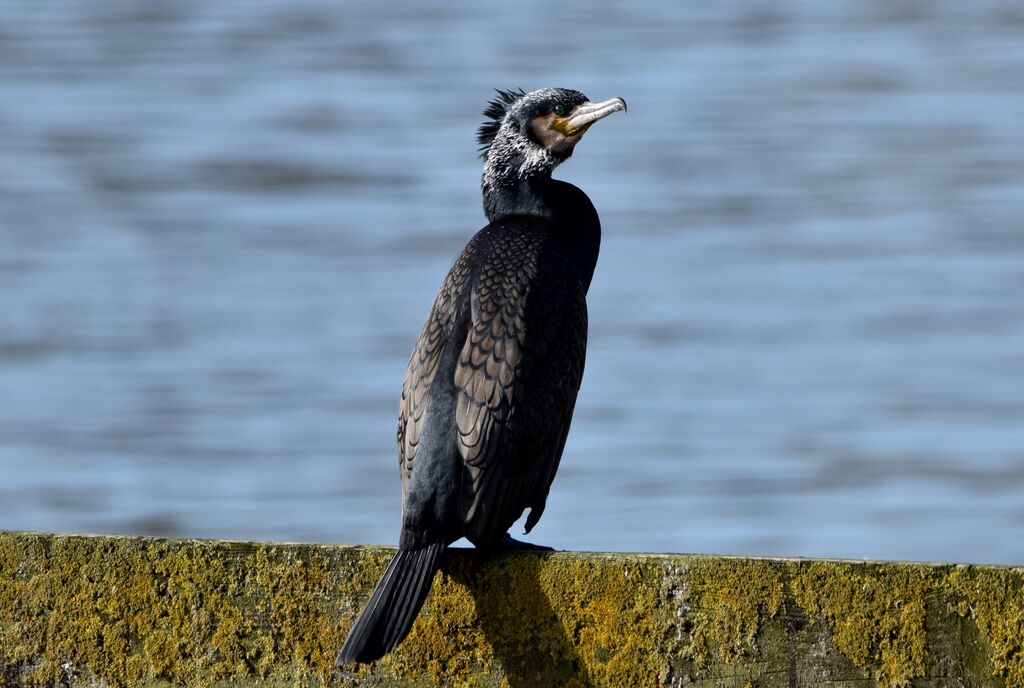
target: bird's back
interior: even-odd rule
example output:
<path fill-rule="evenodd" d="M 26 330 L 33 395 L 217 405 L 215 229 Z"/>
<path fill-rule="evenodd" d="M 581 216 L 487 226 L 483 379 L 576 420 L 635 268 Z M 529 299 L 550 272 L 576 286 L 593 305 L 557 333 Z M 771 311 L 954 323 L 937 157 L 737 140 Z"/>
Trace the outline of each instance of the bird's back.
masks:
<path fill-rule="evenodd" d="M 464 535 L 478 545 L 499 539 L 526 508 L 532 508 L 527 530 L 538 520 L 563 449 L 584 367 L 587 325 L 584 276 L 564 247 L 551 220 L 512 216 L 489 224 L 467 244 L 439 291 L 409 363 L 403 390 L 398 428 L 398 450 L 403 479 L 406 520 L 414 519 L 417 526 L 442 520 L 452 539 Z M 437 488 L 439 471 L 450 477 L 441 481 L 444 490 L 458 482 L 457 498 L 449 501 Z M 447 502 L 438 514 L 439 501 Z"/>

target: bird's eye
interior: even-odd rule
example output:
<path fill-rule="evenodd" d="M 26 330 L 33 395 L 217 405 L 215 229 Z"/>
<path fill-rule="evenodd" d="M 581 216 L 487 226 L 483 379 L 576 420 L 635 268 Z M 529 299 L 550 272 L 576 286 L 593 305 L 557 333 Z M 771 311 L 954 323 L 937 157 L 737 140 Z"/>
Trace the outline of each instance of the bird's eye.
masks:
<path fill-rule="evenodd" d="M 567 112 L 567 108 L 562 104 L 554 105 L 553 111 L 555 115 L 560 116 L 565 116 Z"/>

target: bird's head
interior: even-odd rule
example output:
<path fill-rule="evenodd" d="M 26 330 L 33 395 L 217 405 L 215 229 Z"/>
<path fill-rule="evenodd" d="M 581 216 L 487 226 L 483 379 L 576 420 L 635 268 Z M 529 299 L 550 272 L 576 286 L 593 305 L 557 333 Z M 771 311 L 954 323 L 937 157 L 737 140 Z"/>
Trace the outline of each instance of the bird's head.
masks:
<path fill-rule="evenodd" d="M 547 88 L 527 93 L 520 91 L 497 91 L 497 96 L 483 113 L 488 118 L 478 131 L 478 140 L 485 163 L 485 180 L 513 182 L 540 176 L 549 176 L 554 168 L 571 155 L 575 146 L 593 123 L 613 113 L 626 110 L 626 102 L 619 97 L 599 102 L 590 102 L 584 94 L 574 90 L 559 88 Z"/>

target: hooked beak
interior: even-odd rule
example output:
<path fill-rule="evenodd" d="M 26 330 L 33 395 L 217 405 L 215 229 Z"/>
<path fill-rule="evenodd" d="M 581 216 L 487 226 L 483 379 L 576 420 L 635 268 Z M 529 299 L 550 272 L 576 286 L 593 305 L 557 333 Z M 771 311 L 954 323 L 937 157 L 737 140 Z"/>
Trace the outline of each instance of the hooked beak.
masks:
<path fill-rule="evenodd" d="M 605 101 L 597 102 L 586 102 L 579 105 L 567 116 L 556 121 L 553 128 L 566 137 L 580 136 L 595 122 L 617 112 L 627 110 L 626 102 L 621 98 L 616 97 Z"/>

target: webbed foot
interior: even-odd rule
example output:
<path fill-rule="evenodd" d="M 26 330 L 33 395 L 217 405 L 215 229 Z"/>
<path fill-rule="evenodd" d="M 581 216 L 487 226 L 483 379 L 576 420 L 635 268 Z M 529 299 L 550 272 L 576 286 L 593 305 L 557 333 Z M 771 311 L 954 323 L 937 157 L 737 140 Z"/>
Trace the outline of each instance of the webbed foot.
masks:
<path fill-rule="evenodd" d="M 553 547 L 534 544 L 516 540 L 507 533 L 496 543 L 495 548 L 502 550 L 525 551 L 554 551 Z"/>

